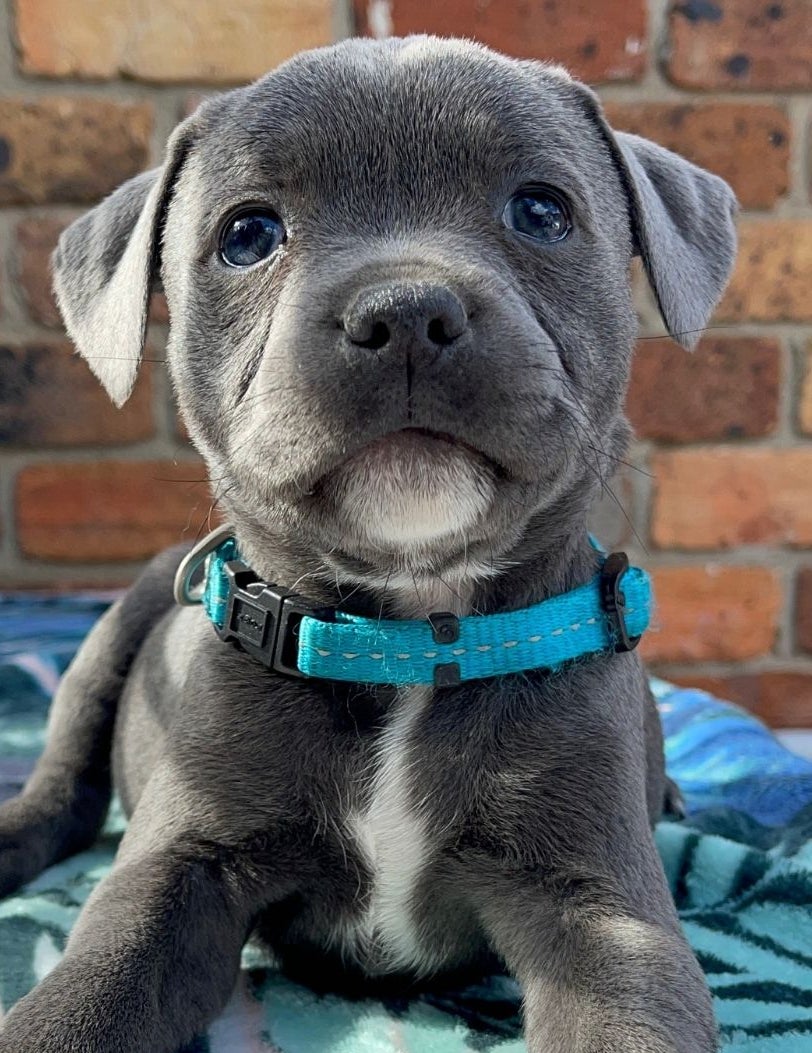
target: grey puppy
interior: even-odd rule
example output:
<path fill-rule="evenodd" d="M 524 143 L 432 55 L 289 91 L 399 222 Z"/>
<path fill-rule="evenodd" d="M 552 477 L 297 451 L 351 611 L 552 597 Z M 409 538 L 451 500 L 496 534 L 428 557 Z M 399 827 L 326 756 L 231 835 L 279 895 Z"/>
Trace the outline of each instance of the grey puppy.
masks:
<path fill-rule="evenodd" d="M 404 41 L 352 41 L 297 57 L 254 85 L 207 102 L 174 133 L 162 168 L 135 178 L 66 231 L 54 259 L 59 299 L 73 339 L 117 404 L 128 398 L 142 353 L 150 287 L 160 275 L 170 307 L 169 365 L 180 404 L 245 559 L 259 576 L 358 614 L 399 618 L 515 610 L 589 581 L 600 560 L 587 538 L 586 511 L 628 442 L 622 403 L 637 326 L 628 281 L 631 258 L 640 255 L 671 334 L 692 345 L 722 292 L 734 256 L 734 198 L 725 183 L 648 141 L 611 131 L 592 92 L 557 68 L 505 58 L 471 43 L 412 37 Z M 415 983 L 503 965 L 524 985 L 526 1045 L 534 1053 L 711 1053 L 716 1029 L 703 975 L 681 933 L 651 832 L 666 795 L 660 727 L 637 655 L 606 653 L 549 669 L 440 687 L 373 686 L 279 676 L 216 637 L 201 609 L 173 606 L 172 577 L 182 553 L 162 554 L 95 628 L 58 689 L 44 755 L 22 795 L 0 809 L 0 890 L 7 893 L 47 865 L 92 843 L 115 785 L 131 818 L 112 872 L 87 902 L 60 965 L 9 1013 L 0 1038 L 2 1053 L 169 1053 L 207 1026 L 230 997 L 246 938 L 262 939 L 294 977 L 373 993 L 384 982 Z"/>

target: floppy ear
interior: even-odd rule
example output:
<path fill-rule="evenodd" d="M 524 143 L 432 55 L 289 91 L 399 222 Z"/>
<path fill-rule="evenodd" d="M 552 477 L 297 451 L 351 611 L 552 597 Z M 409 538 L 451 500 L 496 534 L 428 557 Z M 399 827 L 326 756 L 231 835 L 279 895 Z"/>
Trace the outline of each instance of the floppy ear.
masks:
<path fill-rule="evenodd" d="M 685 347 L 692 350 L 707 325 L 727 283 L 736 254 L 735 218 L 738 206 L 734 193 L 725 181 L 658 145 L 638 136 L 614 131 L 607 122 L 600 103 L 592 91 L 580 87 L 590 115 L 597 123 L 613 155 L 627 193 L 636 252 L 641 257 L 669 334 Z"/>
<path fill-rule="evenodd" d="M 613 133 L 617 161 L 625 178 L 636 245 L 668 331 L 681 345 L 692 350 L 707 325 L 727 283 L 736 255 L 736 198 L 725 181 L 646 139 L 626 133 Z"/>
<path fill-rule="evenodd" d="M 145 341 L 150 295 L 157 269 L 163 216 L 176 177 L 191 141 L 188 123 L 180 126 L 170 140 L 164 166 L 134 177 L 62 233 L 52 259 L 56 295 L 68 333 L 117 406 L 121 406 L 132 392 Z"/>

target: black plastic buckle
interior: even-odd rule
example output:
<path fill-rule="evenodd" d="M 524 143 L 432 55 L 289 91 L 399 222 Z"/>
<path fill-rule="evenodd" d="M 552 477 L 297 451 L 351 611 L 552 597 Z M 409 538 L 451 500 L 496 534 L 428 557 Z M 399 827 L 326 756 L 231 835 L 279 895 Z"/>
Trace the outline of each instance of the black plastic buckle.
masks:
<path fill-rule="evenodd" d="M 334 612 L 329 609 L 316 607 L 305 598 L 291 591 L 263 582 L 241 561 L 230 561 L 223 566 L 228 579 L 229 590 L 226 610 L 222 628 L 214 627 L 223 641 L 232 643 L 274 671 L 287 676 L 302 678 L 306 675 L 298 669 L 298 629 L 303 617 L 312 616 L 331 621 Z"/>
<path fill-rule="evenodd" d="M 629 568 L 629 561 L 625 552 L 613 552 L 607 556 L 600 573 L 600 586 L 601 602 L 610 622 L 615 654 L 634 651 L 642 636 L 630 636 L 626 624 L 626 598 L 621 586 L 622 577 Z"/>

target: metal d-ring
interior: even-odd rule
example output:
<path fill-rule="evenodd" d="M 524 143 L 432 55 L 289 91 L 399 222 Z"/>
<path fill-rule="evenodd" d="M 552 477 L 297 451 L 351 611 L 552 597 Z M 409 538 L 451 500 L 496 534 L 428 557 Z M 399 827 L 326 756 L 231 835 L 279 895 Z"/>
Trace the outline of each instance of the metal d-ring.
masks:
<path fill-rule="evenodd" d="M 191 579 L 209 555 L 227 540 L 233 536 L 233 528 L 227 525 L 215 529 L 197 543 L 183 559 L 179 565 L 175 574 L 173 591 L 175 602 L 182 606 L 190 606 L 202 603 L 204 587 L 203 581 L 192 587 Z"/>

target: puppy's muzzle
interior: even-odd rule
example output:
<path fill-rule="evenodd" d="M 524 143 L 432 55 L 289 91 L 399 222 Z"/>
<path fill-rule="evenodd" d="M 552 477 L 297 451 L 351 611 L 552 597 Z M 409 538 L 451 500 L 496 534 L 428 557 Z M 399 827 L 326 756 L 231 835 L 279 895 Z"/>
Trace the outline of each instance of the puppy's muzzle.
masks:
<path fill-rule="evenodd" d="M 354 348 L 371 350 L 379 354 L 414 354 L 432 361 L 445 349 L 457 342 L 468 329 L 468 316 L 459 298 L 447 287 L 427 282 L 400 282 L 382 284 L 364 289 L 351 301 L 342 318 L 342 325 L 349 344 Z"/>

